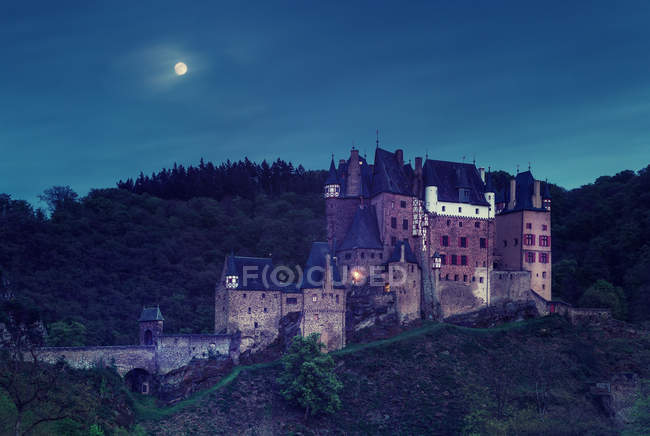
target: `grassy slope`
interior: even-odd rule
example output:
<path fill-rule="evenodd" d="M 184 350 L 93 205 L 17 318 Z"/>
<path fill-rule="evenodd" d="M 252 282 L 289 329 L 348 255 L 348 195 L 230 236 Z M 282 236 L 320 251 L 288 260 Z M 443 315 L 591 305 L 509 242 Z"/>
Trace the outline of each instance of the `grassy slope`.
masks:
<path fill-rule="evenodd" d="M 336 433 L 423 433 L 446 434 L 467 431 L 520 433 L 546 431 L 557 434 L 610 433 L 615 431 L 588 395 L 588 382 L 608 380 L 612 374 L 621 371 L 633 371 L 647 379 L 650 375 L 650 338 L 623 330 L 611 331 L 592 328 L 574 328 L 561 319 L 553 317 L 506 325 L 494 329 L 476 330 L 441 324 L 427 324 L 390 339 L 351 346 L 334 354 L 338 373 L 345 386 L 342 396 L 343 408 L 336 416 L 316 418 L 305 424 L 302 420 L 302 412 L 281 400 L 275 383 L 280 367 L 273 363 L 237 368 L 233 374 L 214 387 L 168 409 L 157 409 L 150 403 L 140 403 L 138 409 L 141 422 L 152 432 L 166 434 L 239 433 L 249 430 L 252 434 L 332 431 Z M 537 411 L 544 405 L 544 416 Z"/>

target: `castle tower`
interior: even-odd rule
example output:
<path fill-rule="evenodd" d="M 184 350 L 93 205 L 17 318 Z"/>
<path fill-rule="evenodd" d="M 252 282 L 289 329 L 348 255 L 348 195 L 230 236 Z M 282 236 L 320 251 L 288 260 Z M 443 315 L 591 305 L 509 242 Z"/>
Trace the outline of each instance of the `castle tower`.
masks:
<path fill-rule="evenodd" d="M 347 195 L 351 197 L 360 197 L 362 194 L 362 189 L 361 166 L 359 158 L 359 151 L 353 147 L 351 153 L 349 162 L 347 170 L 348 174 L 347 181 Z"/>
<path fill-rule="evenodd" d="M 139 344 L 148 346 L 157 345 L 158 339 L 163 334 L 163 325 L 164 319 L 158 306 L 154 307 L 144 307 L 138 320 L 139 324 Z"/>
<path fill-rule="evenodd" d="M 385 290 L 388 292 L 394 293 L 397 313 L 401 323 L 405 323 L 410 322 L 421 317 L 421 297 L 422 275 L 416 257 L 407 241 L 399 241 L 396 245 L 388 261 L 388 272 L 387 283 Z"/>

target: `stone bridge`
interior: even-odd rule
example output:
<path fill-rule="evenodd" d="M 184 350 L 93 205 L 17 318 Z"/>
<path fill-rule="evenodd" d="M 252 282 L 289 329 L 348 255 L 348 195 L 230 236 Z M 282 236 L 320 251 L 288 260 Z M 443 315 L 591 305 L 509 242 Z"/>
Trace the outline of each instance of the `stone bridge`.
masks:
<path fill-rule="evenodd" d="M 62 359 L 72 367 L 79 369 L 90 369 L 98 365 L 107 366 L 115 365 L 118 373 L 123 377 L 130 371 L 137 368 L 142 369 L 152 374 L 157 372 L 156 359 L 156 346 L 108 346 L 86 347 L 48 347 L 40 348 L 37 353 L 38 358 L 43 361 L 49 363 L 55 363 Z"/>

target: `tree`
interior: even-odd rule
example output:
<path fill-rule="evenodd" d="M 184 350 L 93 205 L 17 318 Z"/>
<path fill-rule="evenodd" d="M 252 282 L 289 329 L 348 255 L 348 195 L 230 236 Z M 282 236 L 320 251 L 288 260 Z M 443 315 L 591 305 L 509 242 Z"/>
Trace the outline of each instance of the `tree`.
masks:
<path fill-rule="evenodd" d="M 588 288 L 579 300 L 579 305 L 583 307 L 610 308 L 612 312 L 612 316 L 618 319 L 625 319 L 627 312 L 627 306 L 624 294 L 622 288 L 613 286 L 611 283 L 601 279 Z"/>
<path fill-rule="evenodd" d="M 43 194 L 39 195 L 39 199 L 47 204 L 49 211 L 53 213 L 63 207 L 66 207 L 75 203 L 79 195 L 68 186 L 55 186 L 45 190 Z"/>
<path fill-rule="evenodd" d="M 81 323 L 74 321 L 64 322 L 66 321 L 58 321 L 49 325 L 47 341 L 47 346 L 82 346 L 86 345 L 86 327 Z"/>
<path fill-rule="evenodd" d="M 38 313 L 34 310 L 16 301 L 5 301 L 0 308 L 0 321 L 2 329 L 0 336 L 0 388 L 15 408 L 14 434 L 18 436 L 28 434 L 41 424 L 67 419 L 80 420 L 87 414 L 86 406 L 89 402 L 89 398 L 84 398 L 80 392 L 73 392 L 65 386 L 69 368 L 62 362 L 52 366 L 39 361 L 37 348 L 43 340 Z"/>
<path fill-rule="evenodd" d="M 278 380 L 281 386 L 281 393 L 286 400 L 296 403 L 305 410 L 305 419 L 323 413 L 332 414 L 341 407 L 341 402 L 338 394 L 343 386 L 334 373 L 334 362 L 331 356 L 324 354 L 321 349 L 325 346 L 320 342 L 320 334 L 314 333 L 306 338 L 295 336 L 288 351 L 282 358 L 283 371 Z"/>

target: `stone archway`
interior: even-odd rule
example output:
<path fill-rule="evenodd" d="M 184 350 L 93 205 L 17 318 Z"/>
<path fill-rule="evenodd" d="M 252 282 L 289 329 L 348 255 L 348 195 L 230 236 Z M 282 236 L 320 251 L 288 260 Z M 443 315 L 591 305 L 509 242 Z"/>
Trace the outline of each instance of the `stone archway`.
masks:
<path fill-rule="evenodd" d="M 151 393 L 153 382 L 153 378 L 151 374 L 146 370 L 141 368 L 135 368 L 125 374 L 124 379 L 126 385 L 132 392 L 136 392 L 144 395 L 148 395 Z"/>

